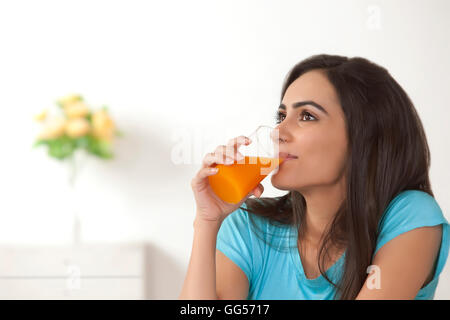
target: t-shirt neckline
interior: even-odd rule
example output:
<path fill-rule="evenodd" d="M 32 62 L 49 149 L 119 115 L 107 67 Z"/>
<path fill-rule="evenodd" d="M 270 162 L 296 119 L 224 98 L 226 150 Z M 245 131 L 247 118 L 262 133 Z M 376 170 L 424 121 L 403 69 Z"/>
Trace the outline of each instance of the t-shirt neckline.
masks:
<path fill-rule="evenodd" d="M 298 237 L 298 231 L 294 225 L 289 228 L 289 247 L 291 259 L 292 263 L 294 264 L 297 275 L 298 280 L 302 283 L 312 286 L 323 286 L 328 284 L 331 285 L 321 274 L 316 278 L 312 279 L 307 278 L 304 272 L 303 266 L 300 255 L 298 249 L 297 241 Z M 344 252 L 336 262 L 326 270 L 326 274 L 332 281 L 336 283 L 337 279 L 337 273 L 342 266 L 347 250 L 344 251 Z"/>

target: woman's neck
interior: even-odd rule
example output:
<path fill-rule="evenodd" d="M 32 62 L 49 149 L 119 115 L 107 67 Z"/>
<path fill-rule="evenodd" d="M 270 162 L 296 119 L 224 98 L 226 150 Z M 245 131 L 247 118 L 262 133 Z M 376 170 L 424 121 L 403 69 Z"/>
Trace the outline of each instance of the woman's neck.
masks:
<path fill-rule="evenodd" d="M 302 239 L 312 245 L 319 245 L 323 236 L 327 231 L 331 225 L 335 217 L 345 198 L 345 188 L 343 178 L 339 182 L 332 185 L 311 188 L 306 191 L 302 192 L 302 194 L 306 202 L 306 209 L 305 218 L 302 235 Z"/>

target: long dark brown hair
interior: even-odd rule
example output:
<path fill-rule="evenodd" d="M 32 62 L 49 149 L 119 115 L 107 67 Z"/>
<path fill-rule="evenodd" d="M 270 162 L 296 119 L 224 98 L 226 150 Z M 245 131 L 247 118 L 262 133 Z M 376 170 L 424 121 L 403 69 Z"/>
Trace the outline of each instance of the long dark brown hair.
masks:
<path fill-rule="evenodd" d="M 313 70 L 323 70 L 336 91 L 345 116 L 349 150 L 348 162 L 345 173 L 347 178 L 346 197 L 329 227 L 323 236 L 319 253 L 318 267 L 322 276 L 336 288 L 335 299 L 355 299 L 362 288 L 367 277 L 367 269 L 371 262 L 384 212 L 391 200 L 401 192 L 407 190 L 421 190 L 434 197 L 429 181 L 430 153 L 422 123 L 409 96 L 393 78 L 386 69 L 364 58 L 321 54 L 312 56 L 296 64 L 288 73 L 283 83 L 280 102 L 290 84 L 306 72 Z M 284 196 L 272 198 L 262 197 L 260 199 L 250 198 L 245 201 L 248 212 L 266 218 L 278 225 L 295 225 L 298 229 L 299 240 L 304 234 L 306 203 L 304 197 L 298 191 L 291 191 Z M 346 248 L 344 270 L 338 283 L 333 283 L 326 275 L 324 266 L 329 248 L 342 246 Z"/>

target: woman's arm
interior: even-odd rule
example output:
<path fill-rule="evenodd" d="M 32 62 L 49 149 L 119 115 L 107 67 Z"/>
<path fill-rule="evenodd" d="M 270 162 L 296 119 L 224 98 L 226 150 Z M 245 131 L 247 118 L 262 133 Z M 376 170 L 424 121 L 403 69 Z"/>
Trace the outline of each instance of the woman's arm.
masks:
<path fill-rule="evenodd" d="M 220 300 L 246 300 L 248 296 L 249 292 L 249 282 L 247 277 L 243 270 L 224 254 L 219 250 L 216 249 L 216 289 L 218 296 Z"/>
<path fill-rule="evenodd" d="M 194 234 L 192 250 L 189 264 L 187 272 L 179 299 L 193 300 L 196 299 L 218 299 L 216 288 L 216 241 L 218 232 L 222 221 L 211 221 L 196 219 L 194 222 Z"/>
<path fill-rule="evenodd" d="M 376 254 L 373 261 L 374 272 L 368 276 L 366 282 L 356 298 L 357 299 L 400 299 L 404 300 L 409 299 L 414 299 L 419 291 L 428 279 L 433 278 L 435 262 L 438 256 L 442 234 L 442 224 L 437 226 L 417 228 L 404 233 L 396 237 L 384 245 Z"/>

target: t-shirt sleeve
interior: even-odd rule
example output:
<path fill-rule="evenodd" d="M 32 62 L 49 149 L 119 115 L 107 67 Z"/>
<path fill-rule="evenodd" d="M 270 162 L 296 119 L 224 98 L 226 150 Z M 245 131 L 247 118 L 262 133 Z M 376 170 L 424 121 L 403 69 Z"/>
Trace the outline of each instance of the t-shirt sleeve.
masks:
<path fill-rule="evenodd" d="M 385 244 L 396 237 L 408 231 L 421 227 L 434 226 L 442 224 L 442 237 L 440 249 L 434 277 L 432 278 L 437 278 L 445 265 L 449 251 L 449 224 L 443 214 L 441 209 L 435 199 L 430 195 L 425 192 L 417 190 L 408 190 L 401 193 L 391 201 L 384 214 L 384 218 L 380 222 L 379 229 L 381 228 L 379 235 L 377 239 L 377 243 L 374 255 Z"/>
<path fill-rule="evenodd" d="M 252 260 L 253 262 L 252 249 L 252 240 L 250 232 L 250 223 L 247 211 L 238 208 L 227 216 L 222 223 L 217 236 L 216 247 L 219 250 L 237 265 L 246 275 L 250 284 L 252 279 L 253 269 Z M 242 207 L 246 208 L 245 202 Z"/>

